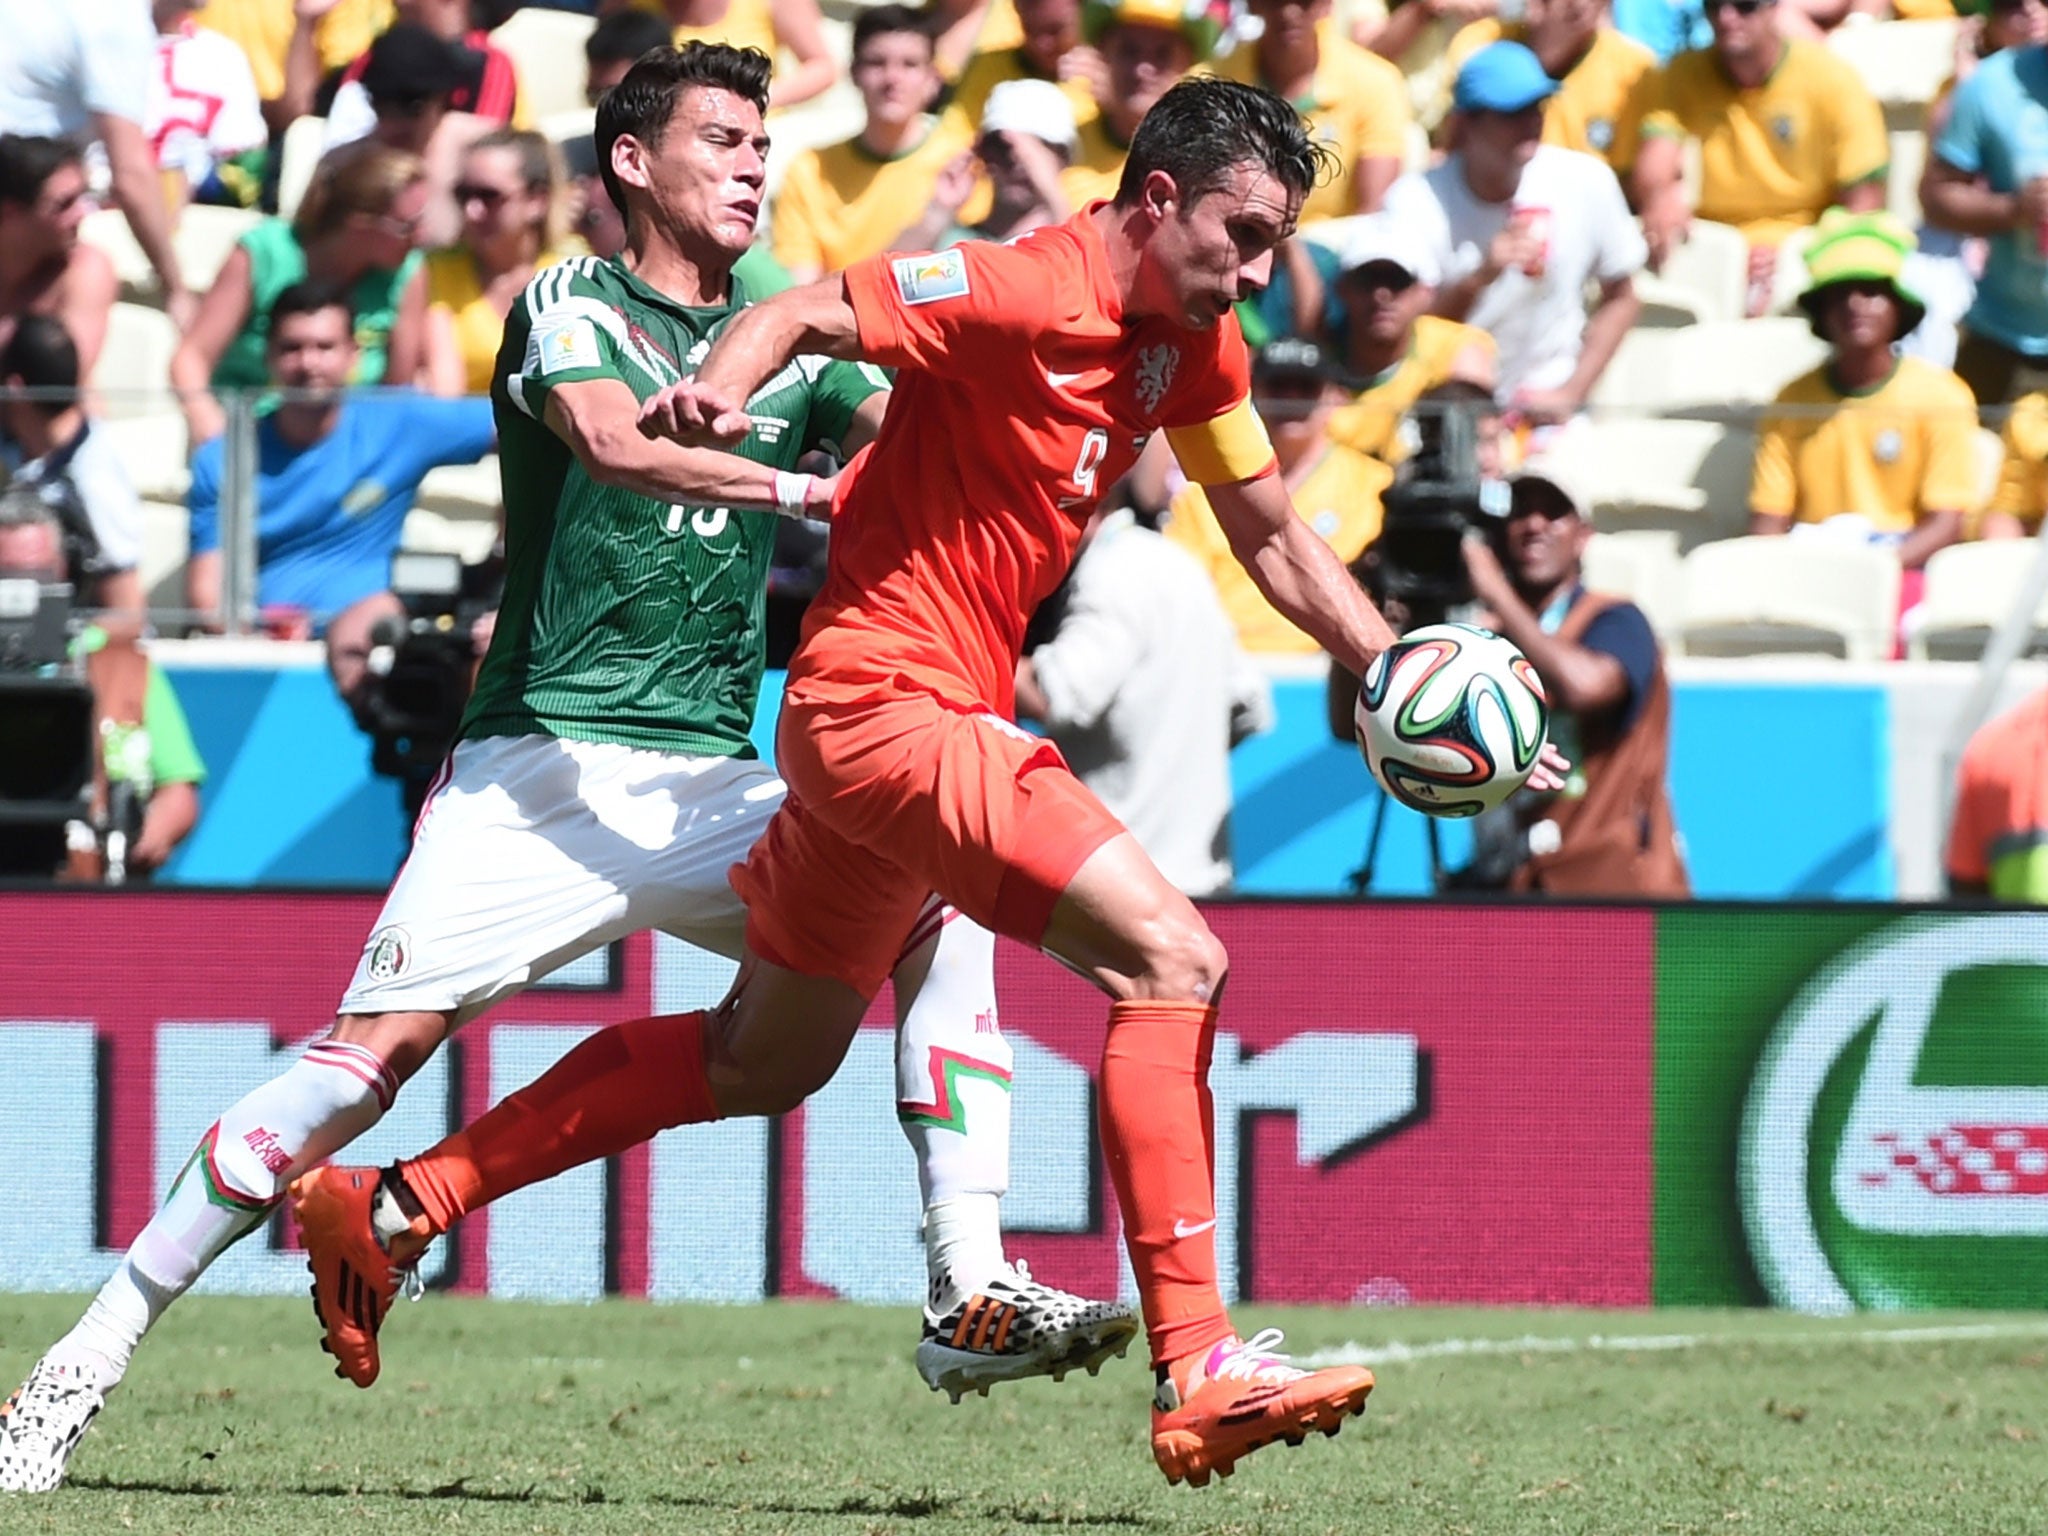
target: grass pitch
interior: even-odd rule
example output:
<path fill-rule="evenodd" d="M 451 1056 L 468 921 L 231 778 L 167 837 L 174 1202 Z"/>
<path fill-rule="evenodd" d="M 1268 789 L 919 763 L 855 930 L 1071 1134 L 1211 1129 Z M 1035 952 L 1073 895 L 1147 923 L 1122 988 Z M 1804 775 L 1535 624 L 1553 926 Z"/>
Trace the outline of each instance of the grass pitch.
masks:
<path fill-rule="evenodd" d="M 1339 1438 L 1261 1451 L 1205 1492 L 1165 1487 L 1146 1446 L 1149 1372 L 1135 1359 L 1111 1363 L 1098 1378 L 1004 1388 L 955 1408 L 925 1390 L 908 1363 L 916 1326 L 910 1313 L 836 1305 L 543 1307 L 437 1298 L 397 1310 L 386 1330 L 385 1379 L 362 1394 L 331 1377 L 304 1302 L 191 1299 L 173 1309 L 74 1462 L 72 1486 L 53 1497 L 0 1499 L 0 1533 L 521 1533 L 788 1532 L 814 1536 L 955 1536 L 1056 1527 L 1165 1533 L 1649 1533 L 1698 1531 L 2020 1533 L 2048 1527 L 2048 1315 L 1817 1320 L 1751 1312 L 1572 1313 L 1244 1309 L 1248 1324 L 1283 1324 L 1297 1353 L 1372 1351 L 1380 1389 Z M 83 1298 L 0 1298 L 0 1392 L 76 1317 Z"/>

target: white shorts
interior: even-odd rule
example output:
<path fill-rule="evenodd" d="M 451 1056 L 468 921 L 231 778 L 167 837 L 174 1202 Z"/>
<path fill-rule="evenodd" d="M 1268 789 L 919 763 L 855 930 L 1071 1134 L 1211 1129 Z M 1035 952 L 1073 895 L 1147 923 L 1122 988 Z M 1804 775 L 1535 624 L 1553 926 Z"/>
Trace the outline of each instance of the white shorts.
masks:
<path fill-rule="evenodd" d="M 640 929 L 659 929 L 729 958 L 739 956 L 744 936 L 745 910 L 728 883 L 727 870 L 746 855 L 784 797 L 784 784 L 764 763 L 721 757 L 690 757 L 613 745 L 524 736 L 460 742 L 421 812 L 410 854 L 390 891 L 339 1009 L 339 1013 L 446 1012 L 458 1025 L 570 961 Z"/>

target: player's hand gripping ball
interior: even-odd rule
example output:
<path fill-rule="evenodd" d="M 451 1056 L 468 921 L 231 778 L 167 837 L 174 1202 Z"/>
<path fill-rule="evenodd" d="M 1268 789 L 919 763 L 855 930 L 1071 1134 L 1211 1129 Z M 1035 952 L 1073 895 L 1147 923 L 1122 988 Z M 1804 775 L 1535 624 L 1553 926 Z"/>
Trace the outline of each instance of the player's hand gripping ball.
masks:
<path fill-rule="evenodd" d="M 1545 744 L 1548 720 L 1546 692 L 1535 669 L 1512 642 L 1476 626 L 1446 623 L 1415 629 L 1377 658 L 1365 673 L 1355 713 L 1356 733 L 1369 770 L 1383 789 L 1399 803 L 1437 817 L 1470 817 L 1502 803 L 1527 781 Z"/>

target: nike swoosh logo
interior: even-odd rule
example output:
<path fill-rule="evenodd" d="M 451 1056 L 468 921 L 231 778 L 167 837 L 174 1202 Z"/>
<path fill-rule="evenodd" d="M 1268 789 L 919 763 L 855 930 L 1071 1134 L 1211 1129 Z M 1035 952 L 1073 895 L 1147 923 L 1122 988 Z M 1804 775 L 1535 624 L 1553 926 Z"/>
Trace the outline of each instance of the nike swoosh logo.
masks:
<path fill-rule="evenodd" d="M 1180 1219 L 1176 1219 L 1173 1229 L 1174 1237 L 1179 1238 L 1189 1238 L 1216 1227 L 1216 1217 L 1198 1224 L 1189 1224 Z"/>
<path fill-rule="evenodd" d="M 1080 372 L 1068 373 L 1059 373 L 1047 370 L 1045 376 L 1049 384 L 1056 390 L 1062 389 L 1084 375 Z"/>

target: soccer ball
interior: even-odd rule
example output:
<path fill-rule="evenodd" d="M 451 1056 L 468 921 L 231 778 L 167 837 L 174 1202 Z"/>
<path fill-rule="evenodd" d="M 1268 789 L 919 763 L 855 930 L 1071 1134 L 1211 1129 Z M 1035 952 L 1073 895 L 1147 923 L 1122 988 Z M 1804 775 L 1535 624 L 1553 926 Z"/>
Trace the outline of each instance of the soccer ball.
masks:
<path fill-rule="evenodd" d="M 1400 804 L 1437 817 L 1467 817 L 1499 805 L 1527 781 L 1547 737 L 1547 694 L 1534 668 L 1512 642 L 1476 626 L 1446 623 L 1415 629 L 1378 657 L 1365 673 L 1355 713 L 1355 729 L 1367 766 L 1380 786 Z"/>

